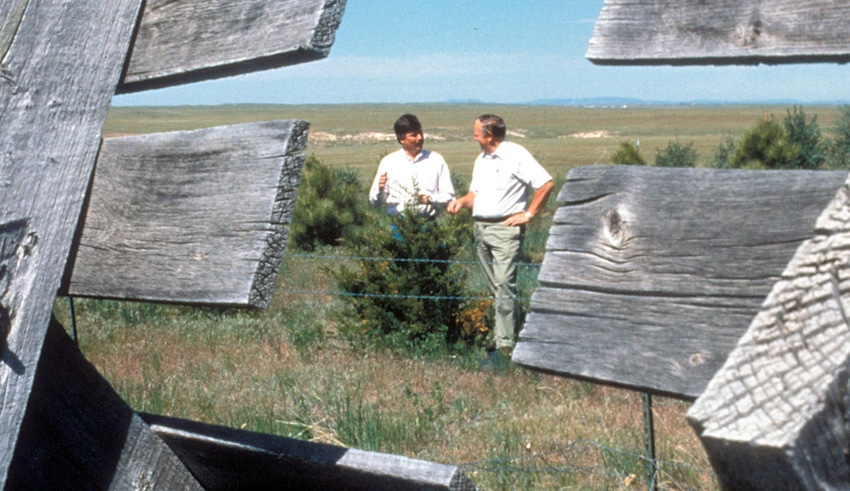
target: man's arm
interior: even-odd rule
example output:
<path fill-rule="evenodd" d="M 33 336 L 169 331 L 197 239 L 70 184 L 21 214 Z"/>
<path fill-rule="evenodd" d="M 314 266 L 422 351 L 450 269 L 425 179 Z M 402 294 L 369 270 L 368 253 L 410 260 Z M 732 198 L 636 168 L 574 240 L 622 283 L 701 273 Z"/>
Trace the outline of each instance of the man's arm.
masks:
<path fill-rule="evenodd" d="M 469 192 L 464 196 L 458 199 L 452 201 L 448 203 L 447 207 L 447 211 L 454 214 L 458 213 L 461 209 L 465 208 L 472 209 L 474 203 L 475 197 L 475 193 Z"/>
<path fill-rule="evenodd" d="M 528 223 L 545 205 L 554 186 L 554 182 L 550 180 L 535 190 L 533 197 L 526 211 L 514 214 L 507 218 L 504 223 L 505 225 L 516 226 Z"/>
<path fill-rule="evenodd" d="M 451 175 L 447 164 L 443 161 L 440 167 L 436 192 L 430 196 L 430 201 L 435 204 L 442 206 L 447 204 L 455 198 L 455 193 L 451 179 Z"/>
<path fill-rule="evenodd" d="M 369 199 L 372 206 L 377 206 L 386 200 L 386 183 L 387 179 L 386 172 L 383 165 L 379 165 L 379 167 L 370 189 Z"/>

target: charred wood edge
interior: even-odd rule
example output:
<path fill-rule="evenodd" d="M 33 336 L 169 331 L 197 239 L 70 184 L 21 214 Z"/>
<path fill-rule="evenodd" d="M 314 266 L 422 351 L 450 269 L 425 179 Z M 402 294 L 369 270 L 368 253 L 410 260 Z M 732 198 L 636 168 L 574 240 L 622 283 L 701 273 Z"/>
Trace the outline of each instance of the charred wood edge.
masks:
<path fill-rule="evenodd" d="M 35 379 L 8 474 L 6 489 L 196 489 L 201 487 L 182 462 L 136 413 L 129 407 L 82 354 L 55 318 L 49 325 L 36 371 Z"/>
<path fill-rule="evenodd" d="M 289 225 L 292 219 L 301 171 L 306 157 L 301 153 L 307 146 L 309 123 L 301 120 L 283 120 L 277 121 L 254 123 L 209 128 L 201 131 L 223 130 L 237 126 L 291 123 L 285 159 L 277 189 L 274 206 L 268 219 L 270 225 L 265 241 L 265 248 L 256 270 L 244 304 L 230 306 L 249 307 L 263 309 L 268 307 L 272 297 L 276 278 L 285 251 L 289 233 Z M 90 180 L 79 223 L 77 227 L 61 285 L 58 294 L 98 298 L 112 298 L 122 300 L 152 301 L 147 298 L 140 298 L 129 295 L 109 297 L 101 295 L 91 295 L 85 291 L 76 290 L 70 285 L 79 251 L 93 190 L 92 184 L 97 172 L 97 164 Z M 191 130 L 187 132 L 172 132 L 176 134 L 191 134 Z M 209 304 L 198 300 L 193 305 Z M 112 206 L 121 206 L 122 202 L 113 202 Z M 223 305 L 218 302 L 211 302 L 215 305 Z M 103 143 L 108 145 L 108 138 Z"/>
<path fill-rule="evenodd" d="M 267 248 L 256 272 L 249 297 L 249 306 L 265 309 L 270 303 L 274 288 L 277 273 L 280 267 L 288 239 L 289 231 L 288 227 L 292 220 L 302 168 L 306 159 L 304 155 L 292 155 L 292 153 L 303 151 L 307 146 L 309 123 L 302 121 L 295 121 L 291 129 L 287 160 L 291 163 L 285 168 L 297 169 L 297 172 L 282 171 L 274 208 L 271 219 L 272 227 L 266 239 Z"/>
<path fill-rule="evenodd" d="M 195 70 L 179 72 L 157 77 L 142 79 L 127 79 L 127 71 L 133 56 L 135 41 L 138 35 L 140 26 L 144 19 L 144 11 L 140 14 L 130 51 L 125 64 L 121 81 L 116 90 L 116 94 L 125 94 L 186 84 L 272 69 L 315 61 L 327 57 L 335 38 L 335 33 L 341 23 L 347 0 L 327 0 L 324 6 L 310 45 L 272 55 L 258 57 L 247 60 L 235 60 Z"/>
<path fill-rule="evenodd" d="M 831 12 L 822 12 L 825 2 L 803 0 L 793 5 L 810 24 L 809 29 L 800 28 L 798 20 L 795 32 L 784 32 L 769 21 L 770 17 L 787 17 L 791 15 L 782 10 L 793 2 L 747 0 L 743 2 L 732 2 L 728 0 L 711 0 L 704 2 L 705 10 L 722 12 L 730 17 L 710 22 L 700 16 L 704 13 L 688 2 L 663 2 L 659 0 L 626 1 L 622 0 L 607 0 L 597 20 L 586 56 L 592 63 L 605 66 L 714 65 L 769 65 L 807 63 L 847 63 L 850 59 L 850 38 L 838 31 L 833 39 L 826 36 L 823 31 L 832 28 L 817 16 L 836 14 L 838 10 L 833 4 Z M 632 32 L 639 28 L 641 39 L 634 39 Z M 841 26 L 839 22 L 833 20 L 834 27 Z"/>
<path fill-rule="evenodd" d="M 270 303 L 274 290 L 276 278 L 285 252 L 289 234 L 289 225 L 292 221 L 297 193 L 297 186 L 306 157 L 302 155 L 286 157 L 288 162 L 287 168 L 298 170 L 294 175 L 288 172 L 283 172 L 281 176 L 281 182 L 278 188 L 278 194 L 275 201 L 275 208 L 271 221 L 272 227 L 266 239 L 267 247 L 264 252 L 263 257 L 255 274 L 248 300 L 248 306 L 263 309 L 267 308 Z"/>
<path fill-rule="evenodd" d="M 721 483 L 727 489 L 844 489 L 850 479 L 850 463 L 847 456 L 848 424 L 848 368 L 850 364 L 850 319 L 847 309 L 850 268 L 850 193 L 849 180 L 818 219 L 816 236 L 800 246 L 749 329 L 687 414 L 688 421 L 700 437 Z"/>
<path fill-rule="evenodd" d="M 141 416 L 178 456 L 207 490 L 263 489 L 276 483 L 299 489 L 334 490 L 371 490 L 375 489 L 472 491 L 476 489 L 471 480 L 457 467 L 392 455 L 340 447 L 196 422 L 177 418 L 141 413 Z"/>

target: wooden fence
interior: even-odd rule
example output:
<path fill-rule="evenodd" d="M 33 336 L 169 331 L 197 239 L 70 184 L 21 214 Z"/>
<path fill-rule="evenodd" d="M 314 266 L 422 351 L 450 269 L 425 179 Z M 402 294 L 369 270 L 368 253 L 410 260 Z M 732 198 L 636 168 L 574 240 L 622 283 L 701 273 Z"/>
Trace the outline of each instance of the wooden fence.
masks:
<path fill-rule="evenodd" d="M 101 132 L 112 94 L 167 86 L 314 60 L 327 56 L 345 8 L 345 0 L 119 0 L 104 2 L 97 0 L 0 0 L 0 128 L 0 348 L 3 362 L 0 366 L 0 436 L 0 489 L 255 489 L 259 487 L 310 489 L 475 489 L 470 480 L 455 467 L 376 453 L 346 449 L 135 413 L 85 359 L 51 314 L 57 291 L 93 297 L 264 308 L 268 303 L 285 244 L 301 168 L 309 124 L 303 121 L 277 121 L 191 131 L 101 140 Z"/>
<path fill-rule="evenodd" d="M 284 481 L 304 489 L 475 489 L 456 468 L 392 456 L 325 447 L 133 412 L 83 357 L 51 315 L 57 290 L 98 297 L 259 307 L 266 305 L 283 246 L 301 165 L 307 122 L 291 121 L 101 141 L 101 130 L 112 95 L 298 63 L 327 56 L 346 4 L 343 0 L 143 1 L 0 0 L 0 128 L 0 350 L 0 389 L 5 403 L 0 408 L 0 486 L 5 488 L 234 489 Z M 729 489 L 848 488 L 850 473 L 845 453 L 848 347 L 848 189 L 842 174 L 733 172 L 599 167 L 573 170 L 564 191 L 531 312 L 514 355 L 516 362 L 537 369 L 696 400 L 689 413 L 723 485 Z M 599 64 L 731 64 L 847 61 L 850 56 L 849 12 L 842 3 L 823 0 L 769 0 L 677 2 L 662 0 L 606 0 L 587 57 Z M 232 212 L 224 225 L 220 205 Z"/>
<path fill-rule="evenodd" d="M 514 361 L 533 368 L 696 401 L 687 415 L 698 433 L 724 489 L 850 489 L 847 412 L 850 353 L 850 192 L 845 173 L 761 172 L 605 167 L 573 169 L 559 198 L 566 203 L 556 214 L 531 311 L 514 354 Z M 850 53 L 849 11 L 844 3 L 824 0 L 768 0 L 677 2 L 662 0 L 606 0 L 586 56 L 597 64 L 721 64 L 846 62 Z"/>

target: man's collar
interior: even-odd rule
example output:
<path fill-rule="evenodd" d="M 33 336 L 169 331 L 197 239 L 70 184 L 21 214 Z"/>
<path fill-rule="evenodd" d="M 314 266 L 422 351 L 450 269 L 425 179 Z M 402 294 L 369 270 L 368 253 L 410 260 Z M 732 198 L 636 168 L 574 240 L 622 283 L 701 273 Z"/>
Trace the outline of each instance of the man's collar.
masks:
<path fill-rule="evenodd" d="M 415 157 L 411 159 L 409 154 L 402 149 L 403 152 L 405 156 L 408 160 L 410 160 L 415 163 L 427 157 L 430 153 L 431 152 L 423 148 Z"/>
<path fill-rule="evenodd" d="M 488 154 L 486 152 L 482 152 L 486 158 L 502 158 L 499 152 L 499 150 L 504 142 L 504 140 L 503 140 L 499 142 L 498 143 L 492 152 Z"/>

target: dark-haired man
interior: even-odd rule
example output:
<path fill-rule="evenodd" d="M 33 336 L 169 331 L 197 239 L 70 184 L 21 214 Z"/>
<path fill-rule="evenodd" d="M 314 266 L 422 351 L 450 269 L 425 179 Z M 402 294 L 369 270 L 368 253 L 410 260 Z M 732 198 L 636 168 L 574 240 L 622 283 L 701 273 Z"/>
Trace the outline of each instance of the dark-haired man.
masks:
<path fill-rule="evenodd" d="M 417 213 L 433 217 L 455 197 L 455 193 L 447 164 L 440 154 L 423 149 L 424 139 L 421 123 L 415 115 L 405 113 L 393 124 L 397 140 L 402 148 L 384 157 L 381 161 L 371 187 L 369 198 L 373 206 L 385 204 L 387 213 L 393 215 L 402 213 L 406 206 L 413 205 Z"/>
<path fill-rule="evenodd" d="M 505 140 L 506 126 L 502 117 L 486 113 L 474 121 L 474 140 L 479 143 L 482 153 L 476 158 L 469 193 L 462 197 L 449 203 L 446 209 L 451 213 L 457 213 L 464 208 L 471 208 L 474 221 L 474 233 L 478 257 L 494 300 L 495 320 L 493 334 L 495 352 L 510 359 L 515 342 L 517 282 L 517 265 L 524 237 L 525 226 L 544 206 L 554 186 L 552 177 L 524 147 Z"/>

